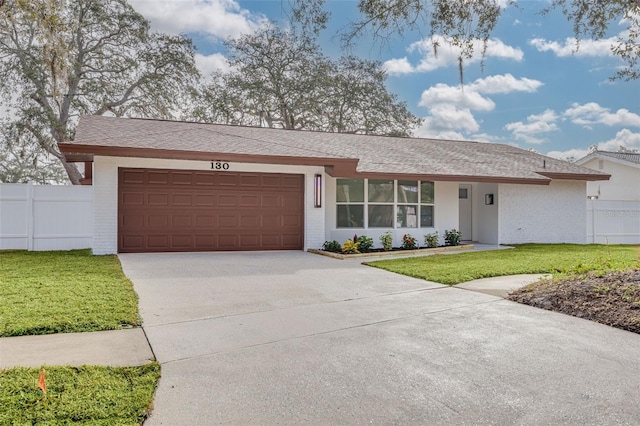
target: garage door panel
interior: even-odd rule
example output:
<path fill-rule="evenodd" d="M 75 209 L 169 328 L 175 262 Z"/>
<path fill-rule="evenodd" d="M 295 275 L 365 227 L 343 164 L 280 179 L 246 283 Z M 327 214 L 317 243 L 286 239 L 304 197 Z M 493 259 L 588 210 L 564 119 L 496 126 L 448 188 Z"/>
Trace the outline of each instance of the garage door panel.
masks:
<path fill-rule="evenodd" d="M 241 207 L 245 207 L 258 208 L 260 205 L 260 198 L 257 194 L 255 195 L 241 195 L 239 201 L 239 206 Z"/>
<path fill-rule="evenodd" d="M 218 235 L 218 245 L 219 249 L 224 250 L 232 250 L 238 248 L 238 235 L 231 235 L 225 234 L 227 235 Z"/>
<path fill-rule="evenodd" d="M 175 171 L 170 174 L 172 184 L 177 185 L 187 185 L 191 186 L 193 182 L 193 175 L 195 175 L 191 172 L 177 172 Z"/>
<path fill-rule="evenodd" d="M 147 235 L 146 240 L 147 247 L 151 249 L 165 249 L 165 250 L 170 248 L 169 243 L 169 235 Z"/>
<path fill-rule="evenodd" d="M 210 215 L 206 215 L 196 214 L 196 217 L 195 221 L 196 227 L 201 229 L 204 228 L 216 228 L 217 226 L 217 217 Z"/>
<path fill-rule="evenodd" d="M 238 207 L 239 203 L 238 200 L 238 196 L 234 194 L 222 194 L 224 195 L 219 195 L 218 198 L 217 205 L 220 207 Z"/>
<path fill-rule="evenodd" d="M 304 176 L 297 175 L 145 169 L 119 169 L 118 239 L 120 252 L 169 251 L 266 250 L 291 249 L 303 249 Z"/>
<path fill-rule="evenodd" d="M 260 217 L 254 214 L 252 215 L 246 215 L 240 216 L 240 226 L 244 228 L 255 229 L 256 229 L 261 226 L 260 225 Z"/>
<path fill-rule="evenodd" d="M 285 210 L 289 210 L 296 211 L 298 206 L 300 205 L 302 201 L 302 197 L 295 195 L 294 195 L 287 194 L 282 196 L 282 206 Z"/>
<path fill-rule="evenodd" d="M 119 219 L 119 226 L 123 228 L 130 229 L 142 229 L 145 225 L 145 214 L 133 212 L 126 216 L 121 216 Z"/>
<path fill-rule="evenodd" d="M 173 206 L 191 206 L 192 204 L 192 196 L 191 194 L 181 193 L 174 193 L 171 198 L 171 202 Z"/>
<path fill-rule="evenodd" d="M 262 178 L 262 186 L 265 187 L 279 188 L 282 187 L 282 180 L 280 176 L 276 175 L 263 175 Z"/>
<path fill-rule="evenodd" d="M 136 170 L 126 170 L 120 174 L 121 182 L 127 184 L 143 184 L 146 175 L 144 171 Z"/>
<path fill-rule="evenodd" d="M 298 176 L 283 176 L 282 179 L 282 186 L 283 188 L 287 188 L 302 189 L 303 184 L 303 180 L 298 178 Z"/>
<path fill-rule="evenodd" d="M 121 248 L 128 250 L 139 250 L 145 248 L 145 243 L 144 245 L 145 240 L 144 236 L 140 235 L 130 235 L 126 236 L 120 237 L 120 244 Z"/>
<path fill-rule="evenodd" d="M 184 249 L 193 247 L 194 244 L 192 235 L 173 235 L 171 238 L 171 248 L 176 249 Z"/>
<path fill-rule="evenodd" d="M 240 249 L 245 250 L 258 250 L 260 247 L 260 236 L 256 234 L 251 234 L 247 235 L 240 235 Z"/>
<path fill-rule="evenodd" d="M 275 208 L 280 207 L 281 201 L 281 197 L 280 195 L 264 194 L 261 197 L 261 207 L 264 208 Z"/>
<path fill-rule="evenodd" d="M 193 184 L 199 186 L 211 186 L 215 185 L 216 181 L 216 175 L 211 173 L 194 173 Z"/>
<path fill-rule="evenodd" d="M 169 204 L 169 195 L 165 193 L 161 193 L 163 194 L 148 194 L 147 197 L 147 203 L 148 205 L 159 206 L 168 206 Z"/>
<path fill-rule="evenodd" d="M 214 250 L 217 246 L 217 235 L 195 235 L 195 243 L 194 248 L 197 250 Z"/>
<path fill-rule="evenodd" d="M 215 195 L 203 194 L 196 194 L 195 197 L 195 201 L 194 205 L 198 207 L 211 207 L 215 206 L 215 202 L 216 198 Z"/>
<path fill-rule="evenodd" d="M 146 182 L 150 184 L 156 184 L 165 185 L 169 183 L 169 173 L 165 171 L 149 171 L 151 172 L 147 173 L 147 178 Z"/>
<path fill-rule="evenodd" d="M 234 228 L 238 227 L 238 224 L 239 220 L 237 216 L 220 215 L 218 218 L 218 228 L 221 229 Z"/>
<path fill-rule="evenodd" d="M 193 227 L 193 219 L 191 215 L 174 215 L 173 214 L 171 223 L 173 228 L 178 228 Z"/>
<path fill-rule="evenodd" d="M 237 174 L 231 173 L 226 173 L 222 174 L 219 174 L 217 180 L 218 186 L 224 187 L 227 186 L 231 186 L 235 187 L 239 186 L 239 177 Z"/>
<path fill-rule="evenodd" d="M 122 193 L 121 202 L 126 206 L 140 206 L 144 205 L 144 193 L 138 192 L 137 193 L 133 192 Z"/>
<path fill-rule="evenodd" d="M 259 187 L 260 183 L 260 179 L 259 176 L 255 175 L 241 175 L 239 185 L 243 187 Z"/>
<path fill-rule="evenodd" d="M 299 228 L 301 224 L 300 217 L 297 215 L 282 215 L 282 226 L 285 228 Z"/>
<path fill-rule="evenodd" d="M 298 234 L 283 234 L 282 237 L 282 243 L 284 247 L 292 248 L 297 247 L 301 245 L 301 236 Z"/>

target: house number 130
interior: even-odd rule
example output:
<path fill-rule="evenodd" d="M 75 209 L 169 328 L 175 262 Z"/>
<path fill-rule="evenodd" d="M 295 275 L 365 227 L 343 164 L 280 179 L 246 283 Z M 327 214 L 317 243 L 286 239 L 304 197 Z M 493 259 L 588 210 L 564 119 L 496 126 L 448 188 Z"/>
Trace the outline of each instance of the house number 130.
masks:
<path fill-rule="evenodd" d="M 211 169 L 216 170 L 228 170 L 229 168 L 229 163 L 225 162 L 211 162 Z"/>

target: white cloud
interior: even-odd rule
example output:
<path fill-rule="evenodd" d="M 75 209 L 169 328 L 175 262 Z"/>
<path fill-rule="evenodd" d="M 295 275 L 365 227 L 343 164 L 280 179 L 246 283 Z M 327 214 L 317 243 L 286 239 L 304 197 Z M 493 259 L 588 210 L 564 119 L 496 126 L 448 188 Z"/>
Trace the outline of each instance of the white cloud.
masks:
<path fill-rule="evenodd" d="M 546 154 L 547 156 L 559 159 L 566 160 L 574 159 L 575 160 L 582 158 L 588 154 L 588 149 L 571 149 L 566 151 L 551 151 Z"/>
<path fill-rule="evenodd" d="M 588 128 L 595 124 L 601 124 L 609 126 L 625 126 L 640 127 L 640 115 L 632 112 L 626 109 L 619 109 L 613 113 L 607 108 L 605 108 L 594 102 L 583 104 L 573 103 L 571 108 L 564 111 L 563 116 L 575 124 L 582 125 Z"/>
<path fill-rule="evenodd" d="M 429 88 L 422 93 L 419 105 L 429 109 L 429 115 L 425 117 L 422 126 L 414 132 L 419 136 L 438 137 L 444 137 L 452 139 L 470 139 L 464 136 L 460 132 L 468 133 L 479 132 L 480 126 L 472 111 L 479 111 L 486 112 L 494 110 L 496 106 L 495 102 L 484 94 L 506 94 L 514 92 L 534 92 L 544 84 L 540 81 L 524 78 L 518 79 L 509 74 L 504 74 L 478 79 L 465 86 L 451 86 L 441 83 Z"/>
<path fill-rule="evenodd" d="M 458 131 L 475 132 L 479 130 L 479 125 L 473 116 L 470 110 L 465 108 L 461 108 L 451 105 L 442 105 L 430 109 L 430 116 L 425 118 L 422 127 L 430 130 L 439 132 L 446 131 Z"/>
<path fill-rule="evenodd" d="M 383 67 L 389 75 L 399 75 L 408 74 L 412 72 L 413 68 L 409 61 L 408 61 L 407 57 L 396 59 L 392 59 L 384 62 Z"/>
<path fill-rule="evenodd" d="M 503 127 L 504 129 L 512 132 L 515 138 L 531 144 L 540 144 L 546 142 L 546 139 L 538 137 L 538 135 L 558 130 L 558 127 L 555 123 L 559 117 L 553 110 L 548 109 L 543 112 L 544 113 L 531 115 L 527 118 L 527 122 L 517 122 L 509 123 Z"/>
<path fill-rule="evenodd" d="M 251 32 L 263 22 L 263 16 L 253 14 L 242 8 L 235 0 L 129 0 L 130 4 L 140 13 L 151 22 L 152 28 L 159 31 L 175 34 L 186 33 L 200 33 L 223 39 L 229 37 L 236 37 L 242 34 Z"/>
<path fill-rule="evenodd" d="M 618 132 L 617 132 L 615 137 L 609 140 L 597 144 L 598 150 L 605 151 L 611 151 L 616 152 L 622 147 L 629 149 L 640 150 L 640 133 L 634 133 L 628 129 L 624 129 Z M 588 149 L 572 149 L 565 151 L 552 151 L 546 154 L 555 158 L 566 159 L 571 158 L 578 159 L 582 158 L 588 154 Z"/>
<path fill-rule="evenodd" d="M 625 128 L 618 132 L 614 138 L 598 144 L 598 149 L 608 151 L 617 151 L 622 146 L 628 149 L 633 149 L 640 150 L 640 133 L 635 133 Z"/>
<path fill-rule="evenodd" d="M 466 108 L 474 110 L 486 111 L 490 111 L 495 108 L 495 104 L 491 99 L 484 97 L 477 91 L 470 88 L 462 88 L 458 86 L 451 86 L 440 83 L 431 87 L 423 92 L 418 106 L 423 106 L 432 109 L 444 105 L 454 105 L 458 107 Z"/>
<path fill-rule="evenodd" d="M 398 59 L 393 59 L 386 61 L 383 65 L 389 74 L 394 75 L 400 75 L 419 72 L 428 72 L 433 70 L 458 64 L 458 59 L 461 51 L 459 47 L 453 46 L 445 39 L 441 36 L 433 36 L 413 43 L 406 49 L 410 53 L 417 52 L 423 56 L 417 65 L 412 65 L 406 57 Z M 500 39 L 490 39 L 487 45 L 487 49 L 485 53 L 485 58 L 497 58 L 514 60 L 518 62 L 522 61 L 524 55 L 521 49 L 504 44 Z M 482 61 L 483 42 L 478 39 L 473 41 L 473 56 L 469 59 L 465 59 L 465 64 Z M 437 54 L 434 53 L 433 46 L 434 42 L 438 44 Z"/>
<path fill-rule="evenodd" d="M 613 56 L 611 49 L 612 45 L 617 44 L 617 37 L 613 37 L 605 39 L 596 40 L 590 39 L 581 40 L 578 44 L 575 38 L 567 37 L 564 42 L 550 41 L 543 38 L 534 38 L 528 42 L 539 51 L 543 52 L 550 51 L 559 57 L 575 56 L 580 57 L 600 57 Z"/>
<path fill-rule="evenodd" d="M 219 70 L 225 72 L 229 71 L 230 67 L 229 63 L 226 57 L 220 53 L 216 53 L 207 56 L 196 53 L 195 58 L 196 67 L 200 70 L 201 73 L 205 78 L 210 76 L 214 71 Z"/>
<path fill-rule="evenodd" d="M 526 78 L 517 79 L 508 73 L 503 75 L 496 75 L 483 78 L 477 80 L 468 86 L 472 90 L 487 94 L 510 93 L 515 91 L 533 93 L 544 84 L 540 81 Z"/>

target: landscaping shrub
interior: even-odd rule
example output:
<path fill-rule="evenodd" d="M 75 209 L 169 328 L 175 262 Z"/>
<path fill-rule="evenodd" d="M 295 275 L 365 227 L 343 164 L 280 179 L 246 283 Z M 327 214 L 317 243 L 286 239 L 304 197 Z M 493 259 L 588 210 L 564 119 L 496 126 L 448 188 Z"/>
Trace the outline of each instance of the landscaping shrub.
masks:
<path fill-rule="evenodd" d="M 339 253 L 342 251 L 342 246 L 338 241 L 334 240 L 332 241 L 325 241 L 322 247 L 322 250 L 330 252 Z"/>
<path fill-rule="evenodd" d="M 431 248 L 437 247 L 439 243 L 439 235 L 437 231 L 435 233 L 425 234 L 424 239 L 426 247 Z"/>
<path fill-rule="evenodd" d="M 361 253 L 365 253 L 369 252 L 373 249 L 374 243 L 373 239 L 369 237 L 363 235 L 355 239 L 359 244 L 358 248 Z"/>
<path fill-rule="evenodd" d="M 346 240 L 341 250 L 343 254 L 359 254 L 360 252 L 358 248 L 359 248 L 359 242 L 348 239 L 349 240 Z"/>
<path fill-rule="evenodd" d="M 381 237 L 380 235 L 380 240 L 385 251 L 391 251 L 393 247 L 393 237 L 391 231 L 386 231 Z"/>
<path fill-rule="evenodd" d="M 445 245 L 450 246 L 455 246 L 460 245 L 462 234 L 461 232 L 455 229 L 451 229 L 453 230 L 445 230 L 444 237 L 445 241 Z"/>

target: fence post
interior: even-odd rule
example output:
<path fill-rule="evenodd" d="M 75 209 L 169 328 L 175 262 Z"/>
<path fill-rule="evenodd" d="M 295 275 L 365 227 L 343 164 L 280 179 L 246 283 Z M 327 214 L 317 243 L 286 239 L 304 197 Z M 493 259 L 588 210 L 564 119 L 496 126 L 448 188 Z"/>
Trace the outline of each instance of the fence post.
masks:
<path fill-rule="evenodd" d="M 595 204 L 595 199 L 591 198 L 593 199 L 590 199 L 591 203 L 591 220 L 592 244 L 595 244 L 596 240 L 595 227 L 595 209 L 594 202 Z"/>
<path fill-rule="evenodd" d="M 27 251 L 34 251 L 34 185 L 32 181 L 29 181 L 27 188 L 27 209 L 26 213 L 27 221 Z"/>

